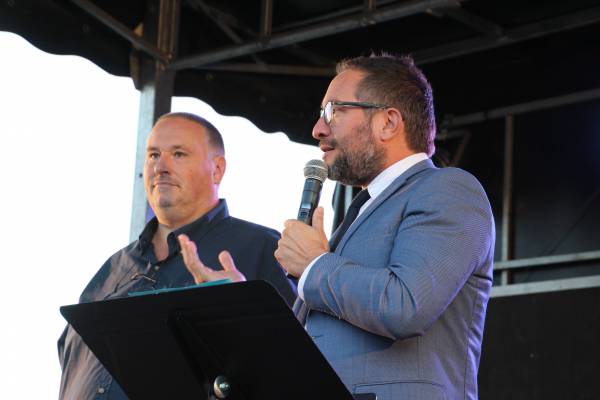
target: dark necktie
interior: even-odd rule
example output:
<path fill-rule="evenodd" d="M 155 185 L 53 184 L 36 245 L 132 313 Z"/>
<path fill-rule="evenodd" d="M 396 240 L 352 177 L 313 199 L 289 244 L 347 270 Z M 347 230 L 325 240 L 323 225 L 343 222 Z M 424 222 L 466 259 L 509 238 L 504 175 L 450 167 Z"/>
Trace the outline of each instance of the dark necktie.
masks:
<path fill-rule="evenodd" d="M 358 193 L 352 201 L 347 211 L 342 224 L 339 229 L 335 232 L 331 242 L 330 248 L 330 252 L 334 252 L 341 239 L 348 229 L 352 223 L 357 217 L 360 209 L 365 202 L 370 199 L 370 195 L 365 188 Z"/>

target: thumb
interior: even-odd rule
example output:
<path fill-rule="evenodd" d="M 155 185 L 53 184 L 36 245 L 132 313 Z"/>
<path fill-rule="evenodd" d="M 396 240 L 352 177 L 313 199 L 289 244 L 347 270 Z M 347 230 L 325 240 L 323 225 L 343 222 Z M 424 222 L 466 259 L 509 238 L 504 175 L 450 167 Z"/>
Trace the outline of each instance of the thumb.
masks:
<path fill-rule="evenodd" d="M 218 258 L 222 266 L 225 271 L 237 271 L 235 264 L 231 255 L 228 251 L 224 250 L 219 254 Z"/>
<path fill-rule="evenodd" d="M 312 221 L 312 227 L 316 229 L 324 234 L 324 208 L 322 207 L 317 207 L 314 212 L 313 214 Z"/>
<path fill-rule="evenodd" d="M 245 276 L 236 268 L 235 264 L 231 255 L 228 251 L 222 251 L 218 257 L 224 271 L 218 271 L 221 273 L 225 272 L 225 274 L 220 276 L 229 279 L 234 282 L 241 282 L 246 281 Z"/>

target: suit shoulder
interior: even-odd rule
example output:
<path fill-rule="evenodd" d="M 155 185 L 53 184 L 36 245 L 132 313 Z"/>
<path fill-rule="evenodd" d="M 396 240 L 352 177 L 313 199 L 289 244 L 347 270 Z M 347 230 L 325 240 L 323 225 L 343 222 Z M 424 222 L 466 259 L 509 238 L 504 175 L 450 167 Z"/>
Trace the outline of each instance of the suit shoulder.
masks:
<path fill-rule="evenodd" d="M 470 173 L 462 169 L 453 167 L 445 167 L 443 168 L 429 168 L 423 171 L 422 177 L 424 178 L 422 183 L 431 184 L 439 187 L 440 186 L 448 185 L 452 186 L 456 185 L 464 187 L 470 187 L 474 189 L 483 191 L 483 187 L 476 177 Z"/>
<path fill-rule="evenodd" d="M 411 204 L 428 203 L 434 204 L 452 202 L 475 205 L 486 209 L 490 209 L 489 199 L 483 187 L 477 179 L 470 173 L 462 169 L 451 167 L 444 168 L 430 168 L 415 176 L 413 195 Z"/>

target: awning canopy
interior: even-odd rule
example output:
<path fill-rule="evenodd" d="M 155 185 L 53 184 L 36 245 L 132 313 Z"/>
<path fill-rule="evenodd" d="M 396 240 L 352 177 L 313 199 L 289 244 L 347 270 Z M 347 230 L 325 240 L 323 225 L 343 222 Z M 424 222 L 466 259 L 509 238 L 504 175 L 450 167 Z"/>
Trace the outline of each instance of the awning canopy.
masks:
<path fill-rule="evenodd" d="M 160 6 L 158 1 L 132 0 L 8 0 L 0 3 L 0 29 L 16 32 L 44 51 L 56 54 L 75 54 L 89 59 L 112 74 L 137 78 L 140 53 L 164 60 L 176 71 L 173 95 L 197 97 L 210 104 L 221 114 L 245 116 L 264 131 L 284 131 L 296 142 L 313 143 L 310 133 L 323 95 L 337 60 L 380 50 L 413 55 L 433 84 L 439 126 L 452 117 L 530 101 L 569 94 L 600 86 L 598 42 L 600 38 L 600 1 L 586 0 L 561 1 L 475 0 L 350 1 L 346 0 L 267 0 L 257 1 L 181 0 L 177 54 L 168 55 L 140 37 L 148 8 Z"/>

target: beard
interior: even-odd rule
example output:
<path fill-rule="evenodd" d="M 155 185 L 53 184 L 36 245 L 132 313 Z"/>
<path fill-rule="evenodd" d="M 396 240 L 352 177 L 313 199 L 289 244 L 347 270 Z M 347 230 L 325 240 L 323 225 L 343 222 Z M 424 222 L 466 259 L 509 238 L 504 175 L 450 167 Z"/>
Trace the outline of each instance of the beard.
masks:
<path fill-rule="evenodd" d="M 384 168 L 385 150 L 373 141 L 370 129 L 366 124 L 355 129 L 349 136 L 350 140 L 340 146 L 338 141 L 334 140 L 330 141 L 331 146 L 338 150 L 339 154 L 328 168 L 328 177 L 333 180 L 338 181 L 346 185 L 357 186 L 367 186 Z"/>

